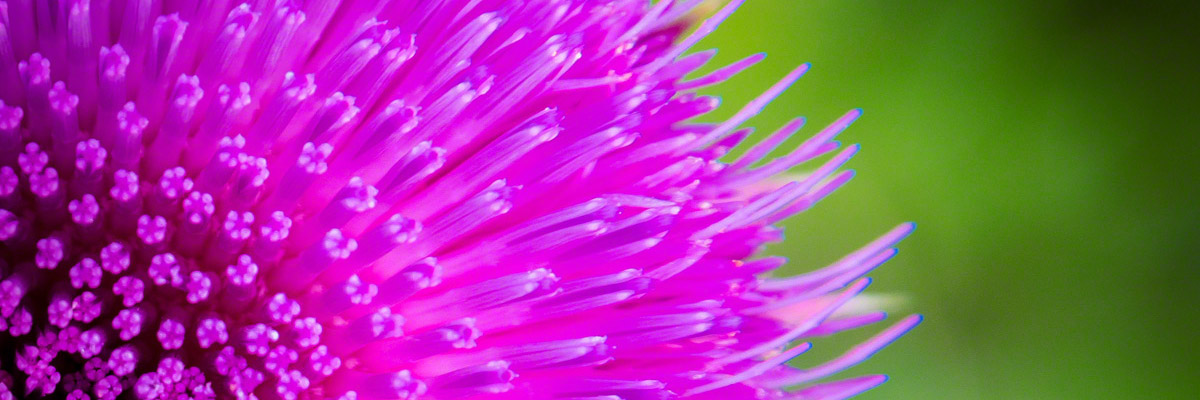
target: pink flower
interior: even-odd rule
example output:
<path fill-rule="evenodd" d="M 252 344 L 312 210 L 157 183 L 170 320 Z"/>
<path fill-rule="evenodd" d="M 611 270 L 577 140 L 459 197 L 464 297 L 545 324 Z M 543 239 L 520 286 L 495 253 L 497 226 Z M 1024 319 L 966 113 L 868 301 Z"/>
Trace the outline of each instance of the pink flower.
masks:
<path fill-rule="evenodd" d="M 756 166 L 771 149 L 801 128 L 797 119 L 732 162 L 720 161 L 750 133 L 738 127 L 807 70 L 804 64 L 722 124 L 687 122 L 718 104 L 692 90 L 721 81 L 762 59 L 758 54 L 701 78 L 683 79 L 714 53 L 683 54 L 736 8 L 736 1 L 685 36 L 696 1 L 377 1 L 300 1 L 6 0 L 0 15 L 0 347 L 0 399 L 36 394 L 74 399 L 260 398 L 265 399 L 766 399 L 847 397 L 879 384 L 883 375 L 813 384 L 866 358 L 920 322 L 917 316 L 905 318 L 845 355 L 816 367 L 798 370 L 784 364 L 810 347 L 802 340 L 878 322 L 883 313 L 853 313 L 843 307 L 868 285 L 863 276 L 896 253 L 892 247 L 913 229 L 908 223 L 830 266 L 795 277 L 767 277 L 784 260 L 754 257 L 763 244 L 780 239 L 779 220 L 805 210 L 852 177 L 838 168 L 859 148 L 851 145 L 798 181 L 780 184 L 768 178 L 839 148 L 833 138 L 860 114 L 853 110 L 784 156 Z"/>

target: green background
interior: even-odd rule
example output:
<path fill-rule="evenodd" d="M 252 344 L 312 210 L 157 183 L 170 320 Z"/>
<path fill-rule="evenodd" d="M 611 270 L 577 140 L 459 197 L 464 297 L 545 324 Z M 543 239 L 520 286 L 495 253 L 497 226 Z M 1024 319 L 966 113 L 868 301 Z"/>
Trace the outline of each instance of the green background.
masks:
<path fill-rule="evenodd" d="M 900 294 L 906 301 L 891 307 L 896 316 L 919 311 L 927 317 L 920 327 L 873 359 L 838 377 L 886 372 L 892 379 L 861 399 L 1195 399 L 1200 397 L 1200 272 L 1200 208 L 1192 190 L 1200 183 L 1200 111 L 1197 57 L 1200 47 L 1200 12 L 1186 2 L 1149 5 L 1098 1 L 1039 1 L 751 0 L 697 49 L 720 48 L 716 64 L 726 64 L 760 50 L 768 54 L 766 61 L 706 93 L 721 96 L 724 105 L 712 118 L 729 115 L 800 62 L 813 62 L 813 70 L 747 125 L 758 127 L 757 138 L 797 115 L 809 116 L 808 135 L 853 107 L 865 108 L 865 115 L 840 138 L 845 143 L 862 143 L 863 151 L 848 165 L 859 173 L 853 181 L 814 209 L 786 222 L 788 240 L 767 250 L 790 257 L 789 273 L 823 266 L 903 221 L 917 221 L 917 232 L 900 245 L 899 256 L 874 273 L 873 293 Z M 878 327 L 823 341 L 795 363 L 813 365 L 873 333 Z M 795 147 L 800 136 L 781 147 Z"/>

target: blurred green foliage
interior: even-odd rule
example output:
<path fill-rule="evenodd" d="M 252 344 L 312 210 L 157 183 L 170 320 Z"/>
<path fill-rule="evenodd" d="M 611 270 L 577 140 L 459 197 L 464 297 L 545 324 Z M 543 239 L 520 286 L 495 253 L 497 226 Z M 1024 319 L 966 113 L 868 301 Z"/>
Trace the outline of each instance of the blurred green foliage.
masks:
<path fill-rule="evenodd" d="M 858 177 L 815 209 L 787 221 L 787 241 L 768 250 L 791 257 L 790 273 L 823 266 L 903 221 L 918 221 L 917 233 L 901 244 L 899 256 L 874 273 L 873 293 L 901 294 L 908 300 L 892 314 L 924 313 L 925 324 L 874 358 L 839 377 L 886 372 L 893 379 L 861 399 L 1194 399 L 1200 397 L 1200 211 L 1195 189 L 1200 183 L 1200 66 L 1200 14 L 1196 2 L 1016 1 L 752 0 L 697 48 L 720 48 L 715 64 L 724 65 L 758 51 L 769 53 L 765 62 L 705 93 L 721 96 L 724 106 L 711 117 L 728 116 L 800 62 L 812 62 L 815 68 L 751 122 L 760 138 L 797 114 L 809 117 L 809 134 L 854 106 L 867 112 L 840 140 L 864 145 L 851 165 Z M 879 329 L 875 327 L 817 343 L 817 348 L 797 361 L 800 366 L 818 363 Z M 782 146 L 789 149 L 803 139 L 798 136 Z"/>

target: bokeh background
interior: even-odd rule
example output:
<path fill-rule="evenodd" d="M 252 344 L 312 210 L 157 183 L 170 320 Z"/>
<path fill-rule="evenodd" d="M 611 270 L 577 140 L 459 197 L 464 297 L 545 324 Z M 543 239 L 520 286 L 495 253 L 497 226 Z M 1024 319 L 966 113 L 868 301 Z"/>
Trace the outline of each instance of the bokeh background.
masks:
<path fill-rule="evenodd" d="M 823 266 L 903 221 L 918 221 L 918 231 L 901 245 L 899 256 L 874 273 L 872 292 L 900 295 L 906 300 L 891 307 L 894 315 L 925 313 L 925 323 L 900 341 L 841 377 L 875 373 L 889 373 L 891 381 L 861 399 L 1197 399 L 1200 393 L 1200 201 L 1193 194 L 1200 183 L 1200 57 L 1200 14 L 1197 2 L 1027 1 L 751 0 L 698 48 L 720 48 L 715 64 L 726 64 L 761 50 L 769 55 L 764 62 L 706 93 L 722 97 L 724 107 L 711 117 L 727 116 L 800 62 L 813 62 L 814 69 L 750 123 L 760 137 L 797 115 L 809 116 L 809 134 L 853 107 L 865 108 L 865 115 L 840 139 L 863 144 L 863 151 L 848 165 L 859 172 L 853 181 L 819 206 L 787 222 L 787 241 L 768 250 L 791 257 L 791 273 Z M 797 364 L 811 365 L 872 334 L 876 328 L 821 342 Z"/>

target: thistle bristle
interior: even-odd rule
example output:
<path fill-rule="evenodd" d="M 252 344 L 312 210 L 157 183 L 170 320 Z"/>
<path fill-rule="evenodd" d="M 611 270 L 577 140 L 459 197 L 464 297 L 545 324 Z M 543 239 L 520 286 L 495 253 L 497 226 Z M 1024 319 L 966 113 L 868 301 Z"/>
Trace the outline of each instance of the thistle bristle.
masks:
<path fill-rule="evenodd" d="M 861 114 L 853 110 L 786 156 L 754 166 L 803 124 L 799 119 L 730 165 L 720 160 L 752 133 L 739 127 L 808 70 L 803 64 L 723 123 L 710 125 L 689 122 L 718 104 L 690 91 L 723 81 L 763 59 L 758 54 L 699 78 L 683 80 L 711 59 L 712 53 L 683 54 L 737 8 L 735 1 L 683 38 L 693 2 L 641 1 L 264 2 L 115 0 L 44 2 L 8 0 L 0 11 L 0 116 L 0 399 L 37 396 L 73 399 L 507 399 L 790 398 L 786 387 L 802 383 L 799 396 L 848 396 L 882 383 L 877 375 L 810 385 L 869 356 L 920 322 L 912 316 L 832 362 L 801 371 L 785 364 L 808 348 L 791 342 L 877 322 L 879 313 L 831 317 L 867 286 L 860 278 L 895 254 L 893 246 L 912 230 L 907 224 L 829 267 L 793 278 L 760 277 L 782 263 L 776 259 L 745 260 L 781 233 L 772 223 L 809 207 L 851 178 L 838 170 L 859 148 L 851 144 L 797 183 L 772 182 L 772 177 L 839 148 L 833 139 Z"/>

